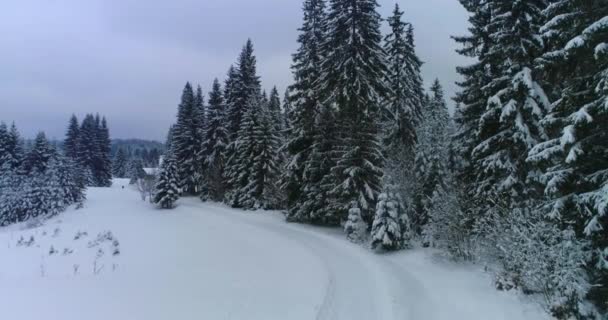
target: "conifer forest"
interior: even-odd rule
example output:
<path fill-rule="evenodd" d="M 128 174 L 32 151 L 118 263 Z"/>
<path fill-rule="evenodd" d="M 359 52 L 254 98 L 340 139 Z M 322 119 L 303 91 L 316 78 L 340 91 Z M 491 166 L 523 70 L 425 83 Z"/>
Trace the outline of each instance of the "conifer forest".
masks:
<path fill-rule="evenodd" d="M 65 137 L 51 140 L 42 131 L 34 136 L 22 135 L 17 122 L 0 114 L 0 244 L 43 248 L 46 259 L 32 258 L 37 277 L 53 276 L 52 264 L 74 277 L 85 274 L 120 274 L 145 262 L 128 261 L 127 256 L 142 256 L 156 249 L 139 249 L 129 237 L 151 235 L 169 262 L 149 262 L 155 279 L 174 256 L 189 257 L 182 265 L 189 279 L 208 274 L 247 274 L 246 279 L 255 279 L 252 269 L 235 269 L 266 259 L 278 259 L 271 273 L 286 274 L 286 281 L 262 277 L 269 291 L 286 291 L 276 307 L 251 298 L 243 282 L 207 285 L 221 297 L 226 288 L 238 288 L 242 297 L 225 293 L 233 301 L 249 301 L 258 307 L 235 309 L 230 319 L 582 319 L 608 318 L 608 0 L 454 0 L 466 11 L 468 32 L 452 35 L 451 41 L 468 64 L 457 65 L 457 90 L 454 95 L 443 90 L 447 82 L 422 77 L 426 58 L 418 53 L 417 44 L 434 40 L 418 36 L 418 28 L 406 18 L 411 1 L 345 0 L 301 0 L 297 47 L 291 56 L 290 83 L 268 83 L 260 76 L 256 39 L 237 34 L 243 45 L 223 78 L 209 79 L 209 88 L 183 78 L 183 91 L 171 92 L 177 101 L 171 127 L 158 128 L 167 139 L 161 142 L 112 139 L 113 118 L 105 117 L 103 108 L 92 114 L 59 113 L 65 120 Z M 508 314 L 506 304 L 473 299 L 466 313 L 442 308 L 463 304 L 470 289 L 452 289 L 462 267 L 488 277 L 474 280 L 491 295 L 512 294 L 519 300 Z M 328 270 L 327 291 L 310 315 L 305 310 L 307 289 L 297 284 L 280 290 L 300 275 L 321 281 L 316 268 Z M 75 257 L 74 248 L 57 244 L 67 226 L 75 227 L 71 242 L 99 231 L 85 250 L 94 262 L 52 262 L 51 256 Z M 191 313 L 178 294 L 165 302 L 183 313 L 172 313 L 174 319 L 221 319 L 223 302 L 211 303 L 206 313 Z M 168 319 L 168 313 L 127 315 L 102 313 L 108 319 Z M 438 262 L 446 273 L 409 269 L 407 264 L 428 263 L 431 271 Z M 259 252 L 251 249 L 256 241 L 286 242 Z M 1 250 L 0 261 L 11 261 L 13 254 Z M 50 253 L 42 234 L 54 238 Z M 0 288 L 9 273 L 0 267 Z M 526 305 L 540 312 L 512 311 Z M 193 258 L 206 250 L 213 253 L 207 258 Z M 381 15 L 380 7 L 390 6 L 390 15 Z M 302 296 L 289 301 L 291 292 L 300 292 Z M 25 271 L 24 261 L 14 267 Z M 102 210 L 102 203 L 115 203 Z"/>

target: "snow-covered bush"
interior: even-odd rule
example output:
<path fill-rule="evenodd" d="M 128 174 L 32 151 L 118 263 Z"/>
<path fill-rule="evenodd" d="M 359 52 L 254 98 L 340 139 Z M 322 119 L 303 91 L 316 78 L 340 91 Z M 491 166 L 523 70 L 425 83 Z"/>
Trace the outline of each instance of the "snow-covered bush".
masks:
<path fill-rule="evenodd" d="M 576 237 L 575 233 L 571 228 L 559 229 L 557 222 L 546 219 L 545 212 L 530 204 L 525 208 L 508 209 L 498 206 L 490 211 L 486 221 L 486 233 L 478 239 L 484 243 L 481 255 L 496 259 L 500 266 L 496 273 L 497 288 L 506 289 L 517 288 L 528 294 L 541 294 L 552 313 L 561 319 L 591 316 L 592 310 L 584 300 L 591 287 L 585 269 L 585 263 L 590 260 L 589 242 Z"/>

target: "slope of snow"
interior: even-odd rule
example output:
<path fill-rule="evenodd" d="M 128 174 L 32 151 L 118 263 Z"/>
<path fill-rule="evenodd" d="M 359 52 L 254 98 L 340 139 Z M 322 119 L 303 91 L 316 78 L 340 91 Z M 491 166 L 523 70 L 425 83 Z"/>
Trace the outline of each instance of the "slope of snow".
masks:
<path fill-rule="evenodd" d="M 416 250 L 387 255 L 378 255 L 346 241 L 341 231 L 285 223 L 279 213 L 237 211 L 218 204 L 205 204 L 196 199 L 182 199 L 175 210 L 161 211 L 140 200 L 137 193 L 121 179 L 110 189 L 90 189 L 85 209 L 65 213 L 39 227 L 14 226 L 0 230 L 0 296 L 3 316 L 9 319 L 168 319 L 393 319 L 431 320 L 440 319 L 468 320 L 547 319 L 542 310 L 513 294 L 495 291 L 486 276 L 475 269 L 436 261 L 431 251 Z"/>

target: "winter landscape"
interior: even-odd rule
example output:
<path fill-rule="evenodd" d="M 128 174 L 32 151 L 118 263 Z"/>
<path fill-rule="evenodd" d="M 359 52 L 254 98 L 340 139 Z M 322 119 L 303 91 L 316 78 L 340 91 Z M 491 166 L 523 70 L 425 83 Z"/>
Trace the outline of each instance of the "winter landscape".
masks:
<path fill-rule="evenodd" d="M 0 16 L 5 49 L 0 58 L 0 138 L 0 314 L 7 319 L 274 319 L 533 320 L 608 319 L 608 0 L 453 0 L 405 1 L 374 0 L 226 1 L 117 1 L 33 0 L 7 4 Z"/>

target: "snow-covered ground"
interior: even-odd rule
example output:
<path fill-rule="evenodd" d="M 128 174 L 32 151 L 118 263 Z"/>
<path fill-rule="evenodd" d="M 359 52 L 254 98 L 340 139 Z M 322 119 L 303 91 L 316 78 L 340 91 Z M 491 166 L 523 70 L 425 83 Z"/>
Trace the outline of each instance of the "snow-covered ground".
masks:
<path fill-rule="evenodd" d="M 380 256 L 346 241 L 340 231 L 285 223 L 279 213 L 237 211 L 218 204 L 205 204 L 196 199 L 182 199 L 175 210 L 161 211 L 142 201 L 137 193 L 121 179 L 110 189 L 90 189 L 85 209 L 64 213 L 41 226 L 25 229 L 24 225 L 0 229 L 0 305 L 2 317 L 6 319 L 114 319 L 142 320 L 191 319 L 337 319 L 486 320 L 549 319 L 540 308 L 517 295 L 494 290 L 488 277 L 477 269 L 449 263 L 435 257 L 432 251 L 415 250 Z"/>

